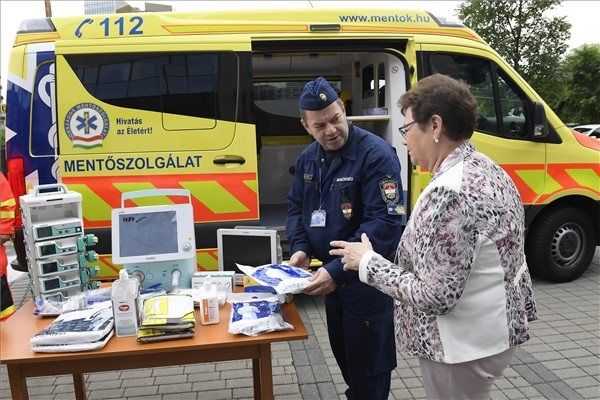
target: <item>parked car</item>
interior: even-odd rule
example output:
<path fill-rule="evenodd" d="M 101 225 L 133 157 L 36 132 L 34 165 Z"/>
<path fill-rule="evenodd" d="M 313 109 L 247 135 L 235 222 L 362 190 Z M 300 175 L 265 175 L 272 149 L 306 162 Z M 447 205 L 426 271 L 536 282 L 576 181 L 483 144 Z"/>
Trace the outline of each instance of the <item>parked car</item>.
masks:
<path fill-rule="evenodd" d="M 577 126 L 573 128 L 572 129 L 580 133 L 582 133 L 588 136 L 600 139 L 600 124 L 591 124 L 587 125 L 583 125 Z"/>

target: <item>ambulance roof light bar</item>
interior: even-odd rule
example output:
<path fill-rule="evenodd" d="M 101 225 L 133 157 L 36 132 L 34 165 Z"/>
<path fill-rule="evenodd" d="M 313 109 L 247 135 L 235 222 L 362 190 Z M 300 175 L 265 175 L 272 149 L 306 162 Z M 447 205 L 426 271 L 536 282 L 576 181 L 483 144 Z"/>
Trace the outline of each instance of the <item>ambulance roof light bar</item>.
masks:
<path fill-rule="evenodd" d="M 451 16 L 437 16 L 432 13 L 428 11 L 426 11 L 430 16 L 439 26 L 446 27 L 456 27 L 463 28 L 464 24 L 457 18 L 459 17 Z"/>
<path fill-rule="evenodd" d="M 26 33 L 49 32 L 56 32 L 56 28 L 50 18 L 38 18 L 36 19 L 27 19 L 21 22 L 17 34 Z"/>

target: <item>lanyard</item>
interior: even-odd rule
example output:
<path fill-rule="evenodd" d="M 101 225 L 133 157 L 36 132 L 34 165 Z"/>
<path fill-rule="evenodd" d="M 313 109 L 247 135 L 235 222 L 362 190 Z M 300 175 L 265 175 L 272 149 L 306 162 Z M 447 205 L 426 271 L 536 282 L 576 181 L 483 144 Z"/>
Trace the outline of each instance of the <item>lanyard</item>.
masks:
<path fill-rule="evenodd" d="M 318 181 L 319 199 L 319 210 L 323 210 L 323 199 L 322 180 L 322 166 L 324 162 L 323 158 L 320 159 L 320 164 L 318 168 L 318 177 L 319 183 Z"/>
<path fill-rule="evenodd" d="M 323 176 L 323 166 L 325 162 L 325 155 L 320 154 L 320 149 L 317 149 L 318 177 L 319 203 L 319 210 L 323 209 L 323 204 L 327 197 L 333 185 L 333 183 L 326 188 L 326 190 L 322 187 L 325 179 Z M 335 167 L 340 167 L 341 163 L 341 155 L 337 155 L 329 160 L 329 164 L 327 168 L 327 174 Z"/>

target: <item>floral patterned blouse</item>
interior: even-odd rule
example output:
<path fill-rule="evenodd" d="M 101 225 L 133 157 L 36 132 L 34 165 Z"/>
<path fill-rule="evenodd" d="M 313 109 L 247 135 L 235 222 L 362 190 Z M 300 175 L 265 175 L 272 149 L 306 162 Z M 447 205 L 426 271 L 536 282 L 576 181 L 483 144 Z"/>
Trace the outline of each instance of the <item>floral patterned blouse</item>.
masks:
<path fill-rule="evenodd" d="M 486 156 L 476 151 L 469 142 L 465 142 L 453 151 L 442 163 L 417 201 L 397 250 L 396 261 L 392 263 L 374 252 L 367 253 L 361 260 L 359 274 L 362 281 L 382 291 L 395 299 L 395 326 L 398 345 L 406 354 L 446 363 L 459 363 L 494 355 L 529 340 L 528 321 L 536 319 L 536 310 L 531 281 L 524 254 L 524 211 L 516 188 L 506 173 Z"/>

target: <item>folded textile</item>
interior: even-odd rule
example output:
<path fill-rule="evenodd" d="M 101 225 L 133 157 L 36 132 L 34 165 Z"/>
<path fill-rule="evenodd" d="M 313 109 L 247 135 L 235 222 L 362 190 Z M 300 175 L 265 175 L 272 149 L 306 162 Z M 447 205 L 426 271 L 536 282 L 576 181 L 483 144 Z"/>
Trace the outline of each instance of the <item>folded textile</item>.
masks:
<path fill-rule="evenodd" d="M 48 327 L 33 336 L 30 340 L 33 350 L 37 352 L 54 352 L 91 350 L 103 347 L 112 335 L 114 323 L 112 309 L 112 305 L 109 300 L 108 302 L 98 303 L 91 308 L 66 312 L 57 317 Z"/>
<path fill-rule="evenodd" d="M 142 319 L 138 330 L 137 337 L 138 341 L 143 342 L 147 342 L 165 340 L 170 340 L 178 338 L 193 337 L 194 335 L 195 324 L 194 303 L 192 297 L 188 295 L 170 294 L 168 295 L 159 295 L 146 299 L 143 304 Z"/>
<path fill-rule="evenodd" d="M 114 331 L 111 329 L 104 337 L 98 340 L 93 342 L 83 343 L 63 344 L 45 345 L 32 345 L 32 350 L 35 352 L 49 353 L 60 352 L 75 352 L 88 351 L 100 349 L 104 347 L 112 336 L 114 335 Z"/>

